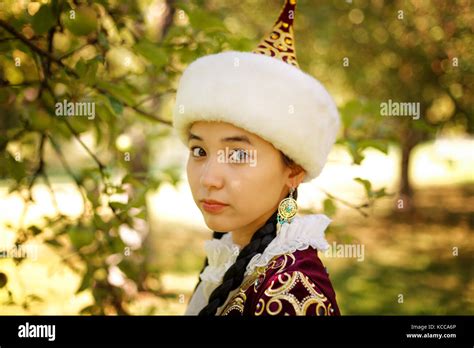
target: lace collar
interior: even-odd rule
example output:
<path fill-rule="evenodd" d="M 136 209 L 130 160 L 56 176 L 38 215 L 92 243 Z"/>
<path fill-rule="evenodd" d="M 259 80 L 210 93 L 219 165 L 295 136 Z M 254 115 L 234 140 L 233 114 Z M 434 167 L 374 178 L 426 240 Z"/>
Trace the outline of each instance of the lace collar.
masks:
<path fill-rule="evenodd" d="M 306 249 L 310 247 L 323 251 L 328 249 L 329 245 L 325 238 L 324 231 L 332 220 L 323 214 L 308 215 L 295 217 L 291 224 L 277 225 L 277 235 L 271 243 L 266 248 L 263 253 L 255 255 L 250 261 L 246 269 L 245 276 L 251 274 L 256 267 L 265 266 L 274 256 Z M 197 314 L 207 303 L 209 297 L 212 292 L 222 281 L 224 274 L 235 262 L 241 249 L 239 245 L 235 244 L 232 239 L 232 232 L 228 232 L 220 239 L 213 239 L 205 242 L 205 249 L 209 264 L 200 275 L 201 282 L 195 292 L 188 306 L 186 314 Z"/>

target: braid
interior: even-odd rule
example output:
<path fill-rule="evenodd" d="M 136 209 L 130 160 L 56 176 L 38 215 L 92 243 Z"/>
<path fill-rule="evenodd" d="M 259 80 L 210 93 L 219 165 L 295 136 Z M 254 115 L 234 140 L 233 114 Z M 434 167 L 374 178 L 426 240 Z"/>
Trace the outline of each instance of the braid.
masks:
<path fill-rule="evenodd" d="M 215 315 L 217 310 L 226 300 L 230 292 L 240 286 L 243 280 L 247 265 L 254 256 L 259 253 L 262 253 L 270 243 L 276 237 L 276 224 L 277 210 L 274 213 L 260 229 L 255 232 L 249 244 L 242 249 L 233 265 L 228 269 L 224 275 L 222 283 L 211 293 L 208 304 L 200 311 L 199 316 L 210 316 Z"/>

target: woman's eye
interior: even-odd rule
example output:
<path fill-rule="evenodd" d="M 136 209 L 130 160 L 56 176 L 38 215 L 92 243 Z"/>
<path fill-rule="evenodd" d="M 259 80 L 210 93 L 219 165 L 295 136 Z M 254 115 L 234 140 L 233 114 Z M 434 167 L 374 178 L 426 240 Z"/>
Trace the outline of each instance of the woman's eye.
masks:
<path fill-rule="evenodd" d="M 233 162 L 241 162 L 246 160 L 248 156 L 248 152 L 246 150 L 240 149 L 236 149 L 235 151 L 234 149 L 230 156 L 230 160 Z"/>
<path fill-rule="evenodd" d="M 205 155 L 206 154 L 204 150 L 200 147 L 193 147 L 191 148 L 192 156 L 195 157 L 200 157 Z"/>

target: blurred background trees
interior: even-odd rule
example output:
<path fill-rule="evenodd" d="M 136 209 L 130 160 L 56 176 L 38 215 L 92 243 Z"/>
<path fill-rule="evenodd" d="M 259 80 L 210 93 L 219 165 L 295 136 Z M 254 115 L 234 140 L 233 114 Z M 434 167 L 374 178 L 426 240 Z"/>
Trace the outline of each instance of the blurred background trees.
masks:
<path fill-rule="evenodd" d="M 149 196 L 165 183 L 176 185 L 183 180 L 182 165 L 168 155 L 168 140 L 173 137 L 170 126 L 174 96 L 179 78 L 187 65 L 198 57 L 227 50 L 251 51 L 262 36 L 271 28 L 281 5 L 281 1 L 174 1 L 170 0 L 30 1 L 3 0 L 0 4 L 0 176 L 5 189 L 3 197 L 16 196 L 22 201 L 18 222 L 1 227 L 0 251 L 6 255 L 8 248 L 37 243 L 57 256 L 59 264 L 75 272 L 81 280 L 74 293 L 90 292 L 93 300 L 86 306 L 77 305 L 78 312 L 96 314 L 128 314 L 140 312 L 129 305 L 139 297 L 167 297 L 182 304 L 186 301 L 180 294 L 163 292 L 162 269 L 154 260 L 156 250 L 152 249 Z M 390 194 L 397 202 L 389 207 L 395 214 L 416 209 L 410 172 L 412 150 L 421 143 L 451 135 L 461 136 L 473 133 L 473 14 L 471 1 L 388 1 L 376 0 L 315 2 L 299 0 L 296 18 L 296 46 L 300 66 L 328 87 L 340 107 L 343 127 L 338 143 L 346 150 L 355 165 L 362 164 L 368 147 L 388 155 L 390 145 L 400 148 L 400 183 Z M 7 306 L 19 306 L 27 311 L 31 305 L 45 300 L 26 285 L 27 292 L 11 286 L 15 267 L 21 267 L 27 257 L 0 260 L 0 300 Z M 376 187 L 367 178 L 353 177 L 364 188 L 365 198 L 359 203 L 348 202 L 326 191 L 321 208 L 329 215 L 334 215 L 341 203 L 367 216 L 376 200 L 389 194 L 385 187 Z M 422 116 L 417 120 L 407 117 L 380 117 L 380 102 L 420 102 Z M 64 101 L 95 103 L 95 118 L 55 116 L 55 104 Z M 77 210 L 58 202 L 62 184 L 73 185 Z M 29 218 L 29 207 L 45 204 L 55 207 L 41 217 Z M 360 312 L 374 307 L 352 307 Z M 407 222 L 416 217 L 410 213 Z M 150 314 L 161 310 L 150 308 Z"/>

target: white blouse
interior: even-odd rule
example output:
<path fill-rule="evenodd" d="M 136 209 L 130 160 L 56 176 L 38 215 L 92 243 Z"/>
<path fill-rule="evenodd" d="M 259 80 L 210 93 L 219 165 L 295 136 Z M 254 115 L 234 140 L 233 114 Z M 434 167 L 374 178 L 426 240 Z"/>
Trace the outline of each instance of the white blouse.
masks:
<path fill-rule="evenodd" d="M 275 256 L 287 253 L 292 253 L 298 250 L 304 250 L 311 247 L 321 251 L 325 251 L 330 247 L 325 238 L 325 230 L 332 220 L 323 214 L 311 214 L 313 215 L 296 216 L 290 224 L 286 223 L 283 225 L 277 224 L 277 235 L 267 247 L 262 254 L 256 254 L 249 262 L 246 269 L 245 276 L 251 275 L 256 267 L 266 266 L 271 259 Z M 241 249 L 240 246 L 234 243 L 232 237 L 232 232 L 228 232 L 220 239 L 213 239 L 205 242 L 205 249 L 208 260 L 208 265 L 200 275 L 201 282 L 192 296 L 187 308 L 185 315 L 197 315 L 203 307 L 207 305 L 209 297 L 213 290 L 221 284 L 224 274 L 233 264 L 236 260 Z M 238 287 L 228 295 L 226 302 L 238 291 Z M 218 309 L 218 314 L 225 306 L 225 304 Z"/>

